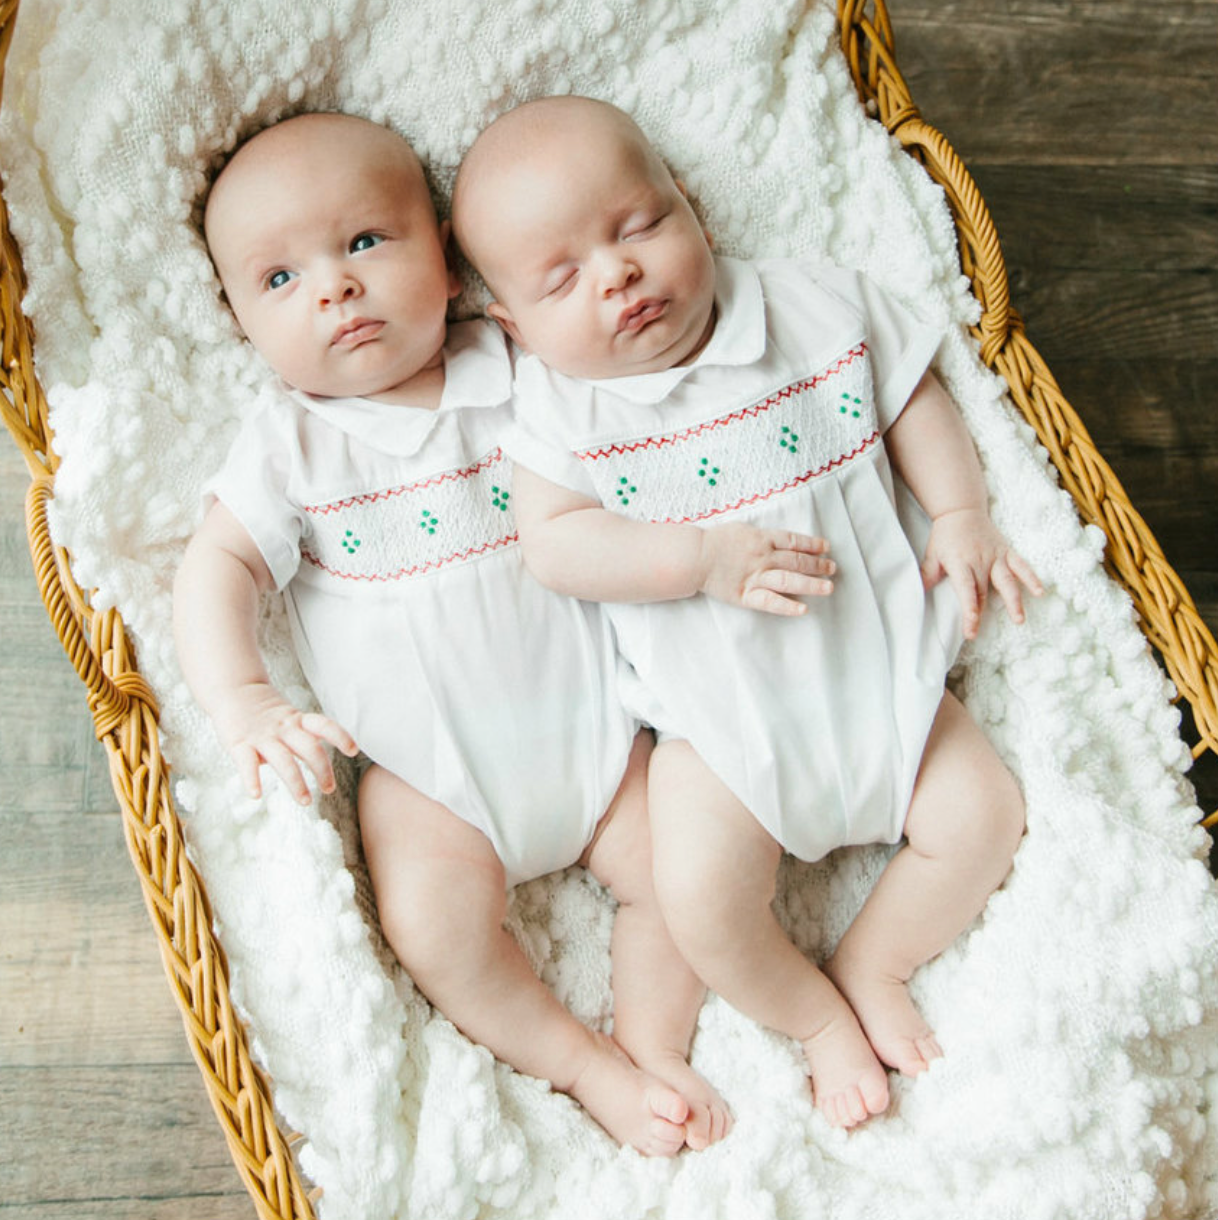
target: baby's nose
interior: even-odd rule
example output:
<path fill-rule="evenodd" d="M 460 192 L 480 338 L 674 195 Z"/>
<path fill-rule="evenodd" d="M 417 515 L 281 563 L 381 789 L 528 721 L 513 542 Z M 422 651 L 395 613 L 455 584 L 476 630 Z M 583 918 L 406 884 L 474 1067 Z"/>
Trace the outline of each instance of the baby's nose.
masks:
<path fill-rule="evenodd" d="M 359 294 L 359 284 L 354 278 L 345 274 L 333 276 L 323 281 L 319 288 L 318 296 L 319 304 L 323 307 L 341 303 L 354 298 Z"/>
<path fill-rule="evenodd" d="M 619 291 L 634 281 L 641 272 L 634 260 L 616 250 L 605 254 L 602 258 L 599 273 L 599 278 L 602 294 L 607 297 Z"/>

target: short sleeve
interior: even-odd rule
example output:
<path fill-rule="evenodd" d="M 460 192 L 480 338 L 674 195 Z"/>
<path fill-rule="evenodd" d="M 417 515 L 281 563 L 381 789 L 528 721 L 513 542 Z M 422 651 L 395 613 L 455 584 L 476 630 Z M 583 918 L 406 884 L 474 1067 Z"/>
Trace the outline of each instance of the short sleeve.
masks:
<path fill-rule="evenodd" d="M 512 421 L 501 439 L 502 448 L 515 463 L 558 485 L 595 500 L 599 499 L 595 488 L 570 444 L 571 439 L 564 424 L 570 413 L 558 386 L 541 363 L 531 356 L 518 360 L 514 387 Z"/>
<path fill-rule="evenodd" d="M 882 432 L 888 430 L 899 416 L 933 360 L 943 338 L 942 330 L 924 323 L 881 287 L 861 273 L 840 268 L 821 267 L 814 271 L 820 283 L 862 314 L 875 385 L 877 414 Z"/>
<path fill-rule="evenodd" d="M 246 529 L 265 561 L 277 590 L 282 590 L 295 574 L 300 562 L 300 541 L 304 528 L 304 514 L 290 498 L 290 483 L 298 446 L 290 409 L 275 403 L 264 403 L 243 423 L 220 470 L 206 483 L 204 490 L 205 504 L 218 499 Z"/>

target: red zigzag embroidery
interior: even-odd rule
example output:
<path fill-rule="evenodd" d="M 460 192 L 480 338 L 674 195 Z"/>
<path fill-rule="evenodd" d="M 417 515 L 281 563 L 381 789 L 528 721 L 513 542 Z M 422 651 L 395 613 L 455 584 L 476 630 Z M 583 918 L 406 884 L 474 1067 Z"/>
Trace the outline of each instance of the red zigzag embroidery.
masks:
<path fill-rule="evenodd" d="M 684 517 L 652 518 L 653 523 L 677 524 L 690 523 L 737 510 L 745 506 L 762 502 L 824 474 L 849 462 L 873 446 L 881 438 L 878 430 L 873 432 L 853 450 L 834 459 L 815 470 L 808 471 L 779 486 L 740 499 L 733 503 Z"/>
<path fill-rule="evenodd" d="M 683 441 L 715 429 L 725 427 L 748 418 L 754 418 L 766 412 L 786 399 L 818 386 L 843 370 L 865 354 L 868 345 L 860 343 L 834 364 L 811 378 L 792 384 L 776 392 L 761 402 L 714 420 L 663 436 L 645 438 L 638 441 L 616 443 L 609 446 L 575 452 L 576 458 L 582 461 L 592 461 L 649 448 L 660 448 Z"/>
<path fill-rule="evenodd" d="M 442 558 L 400 569 L 394 572 L 362 574 L 341 571 L 327 565 L 314 555 L 306 551 L 302 552 L 302 557 L 312 565 L 332 576 L 343 580 L 372 583 L 383 583 L 405 579 L 432 571 L 452 563 L 472 559 L 518 542 L 518 533 L 513 533 L 478 546 L 470 547 Z"/>
<path fill-rule="evenodd" d="M 365 493 L 342 500 L 318 505 L 305 505 L 303 511 L 315 515 L 328 515 L 358 505 L 364 505 L 434 487 L 450 482 L 468 479 L 502 460 L 504 456 L 501 448 L 497 448 L 470 467 L 445 472 L 413 484 L 391 488 L 371 493 Z"/>

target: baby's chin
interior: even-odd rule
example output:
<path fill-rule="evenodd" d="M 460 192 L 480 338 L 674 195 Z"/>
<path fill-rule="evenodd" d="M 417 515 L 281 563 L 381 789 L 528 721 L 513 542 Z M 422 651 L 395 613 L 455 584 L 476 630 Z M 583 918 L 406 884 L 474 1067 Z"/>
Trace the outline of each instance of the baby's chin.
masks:
<path fill-rule="evenodd" d="M 438 355 L 417 369 L 412 365 L 386 373 L 356 377 L 301 378 L 297 382 L 280 375 L 287 384 L 312 397 L 332 399 L 361 399 L 389 403 L 408 403 L 420 395 L 427 396 L 437 371 L 443 368 L 442 358 Z"/>
<path fill-rule="evenodd" d="M 712 307 L 704 321 L 684 329 L 677 337 L 666 342 L 660 335 L 657 343 L 649 345 L 637 341 L 647 338 L 646 334 L 629 336 L 613 353 L 598 361 L 573 360 L 566 362 L 559 360 L 547 360 L 542 350 L 536 353 L 542 361 L 562 374 L 583 380 L 607 380 L 658 373 L 692 363 L 706 347 L 715 326 L 715 312 Z"/>

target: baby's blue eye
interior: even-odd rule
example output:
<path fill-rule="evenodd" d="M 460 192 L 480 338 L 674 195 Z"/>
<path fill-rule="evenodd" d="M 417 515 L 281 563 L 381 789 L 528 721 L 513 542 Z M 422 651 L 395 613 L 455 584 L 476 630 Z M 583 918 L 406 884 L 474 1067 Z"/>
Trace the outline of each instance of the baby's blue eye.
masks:
<path fill-rule="evenodd" d="M 267 287 L 273 290 L 284 287 L 292 278 L 292 273 L 285 270 L 280 270 L 271 274 L 267 279 Z"/>
<path fill-rule="evenodd" d="M 374 247 L 380 244 L 384 240 L 382 236 L 376 234 L 367 233 L 358 235 L 352 242 L 350 247 L 351 253 L 357 253 Z"/>

